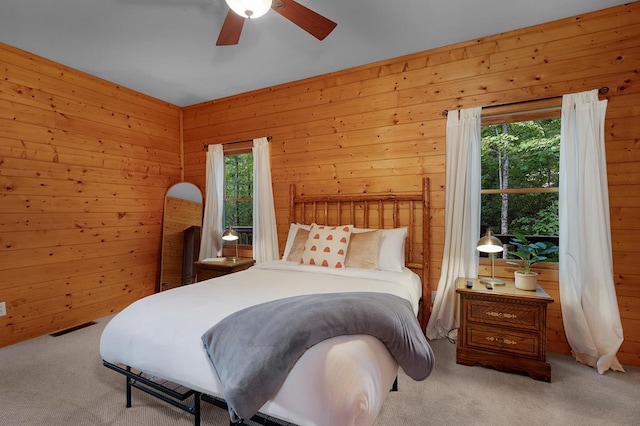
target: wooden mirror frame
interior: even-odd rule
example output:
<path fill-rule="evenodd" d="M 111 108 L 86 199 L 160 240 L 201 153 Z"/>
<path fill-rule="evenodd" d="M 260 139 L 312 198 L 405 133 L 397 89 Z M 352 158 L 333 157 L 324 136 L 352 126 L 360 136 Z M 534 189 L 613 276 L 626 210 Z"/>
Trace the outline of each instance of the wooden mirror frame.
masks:
<path fill-rule="evenodd" d="M 195 184 L 187 182 L 180 182 L 170 187 L 166 192 L 164 205 L 160 273 L 160 277 L 158 285 L 158 292 L 194 282 L 195 278 L 193 262 L 198 260 L 199 247 L 203 213 L 203 196 L 201 191 Z"/>

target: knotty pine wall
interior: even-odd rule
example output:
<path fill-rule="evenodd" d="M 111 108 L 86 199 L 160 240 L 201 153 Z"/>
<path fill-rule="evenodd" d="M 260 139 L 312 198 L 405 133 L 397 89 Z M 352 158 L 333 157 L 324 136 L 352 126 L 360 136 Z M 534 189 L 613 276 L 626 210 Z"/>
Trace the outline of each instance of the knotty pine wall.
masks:
<path fill-rule="evenodd" d="M 623 322 L 625 341 L 618 356 L 622 363 L 640 365 L 640 244 L 640 127 L 640 2 L 630 4 L 537 26 L 457 44 L 304 80 L 191 106 L 183 110 L 185 166 L 185 178 L 204 188 L 205 172 L 205 152 L 202 145 L 271 135 L 272 172 L 280 245 L 282 251 L 288 225 L 287 195 L 289 183 L 294 181 L 303 193 L 309 194 L 419 191 L 422 174 L 431 177 L 431 286 L 437 286 L 443 254 L 445 185 L 445 120 L 441 111 L 524 101 L 609 86 L 606 128 L 607 157 L 616 291 Z M 548 349 L 555 352 L 569 352 L 562 325 L 556 268 L 543 270 L 541 284 L 557 301 L 550 306 L 548 318 Z M 512 268 L 500 267 L 499 275 L 512 277 Z"/>
<path fill-rule="evenodd" d="M 120 310 L 132 302 L 155 291 L 158 281 L 163 202 L 166 189 L 181 179 L 180 140 L 180 109 L 176 107 L 0 43 L 0 301 L 6 301 L 8 315 L 0 318 L 0 347 L 33 337 L 80 324 Z"/>

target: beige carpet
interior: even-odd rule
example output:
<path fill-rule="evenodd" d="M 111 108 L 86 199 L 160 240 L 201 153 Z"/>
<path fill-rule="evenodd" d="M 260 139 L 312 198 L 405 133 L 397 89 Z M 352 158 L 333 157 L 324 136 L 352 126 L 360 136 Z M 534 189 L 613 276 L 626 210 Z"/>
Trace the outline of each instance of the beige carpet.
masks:
<path fill-rule="evenodd" d="M 455 364 L 455 346 L 445 340 L 431 342 L 436 356 L 435 372 L 425 382 L 414 382 L 402 373 L 399 378 L 399 391 L 390 393 L 377 423 L 382 426 L 411 425 L 583 425 L 640 425 L 640 367 L 628 368 L 626 373 L 610 372 L 602 376 L 566 356 L 551 354 L 548 358 L 552 365 L 552 383 L 537 382 L 527 377 L 499 372 L 479 367 L 468 367 Z M 123 376 L 102 366 L 98 350 L 99 335 L 109 318 L 103 318 L 94 325 L 57 337 L 45 336 L 0 349 L 0 425 L 193 425 L 193 417 L 133 389 L 133 408 L 125 408 L 125 380 Z M 225 411 L 204 403 L 202 425 L 228 426 L 228 418 Z"/>

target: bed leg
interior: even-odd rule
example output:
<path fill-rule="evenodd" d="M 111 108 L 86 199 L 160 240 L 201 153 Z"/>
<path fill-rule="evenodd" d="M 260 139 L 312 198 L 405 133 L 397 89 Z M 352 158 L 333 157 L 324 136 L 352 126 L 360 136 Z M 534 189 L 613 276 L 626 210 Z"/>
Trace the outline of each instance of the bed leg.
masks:
<path fill-rule="evenodd" d="M 199 392 L 195 392 L 194 395 L 193 406 L 194 422 L 194 426 L 200 426 L 201 418 L 201 403 L 200 405 L 201 397 L 201 393 Z"/>
<path fill-rule="evenodd" d="M 396 378 L 392 386 L 392 387 L 391 391 L 394 392 L 398 391 L 398 379 L 396 376 Z"/>
<path fill-rule="evenodd" d="M 131 397 L 131 386 L 132 380 L 129 376 L 125 376 L 126 380 L 126 407 L 129 408 L 132 406 Z M 127 372 L 131 372 L 131 369 L 128 365 L 126 368 Z"/>

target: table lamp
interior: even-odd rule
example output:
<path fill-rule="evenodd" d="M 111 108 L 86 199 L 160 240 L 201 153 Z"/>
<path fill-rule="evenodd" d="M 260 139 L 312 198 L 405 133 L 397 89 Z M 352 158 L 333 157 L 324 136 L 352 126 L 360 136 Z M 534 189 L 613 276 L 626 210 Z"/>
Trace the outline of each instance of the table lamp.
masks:
<path fill-rule="evenodd" d="M 491 278 L 487 277 L 481 279 L 480 282 L 495 285 L 503 285 L 506 283 L 502 280 L 495 278 L 495 253 L 502 252 L 503 250 L 503 244 L 498 238 L 494 236 L 491 230 L 487 230 L 484 236 L 477 242 L 477 250 L 484 253 L 488 253 L 491 260 Z"/>
<path fill-rule="evenodd" d="M 229 225 L 228 229 L 223 233 L 222 238 L 223 240 L 228 241 L 235 241 L 235 256 L 231 260 L 234 262 L 238 260 L 239 259 L 238 252 L 238 242 L 239 236 L 237 232 L 233 230 L 231 225 Z"/>

